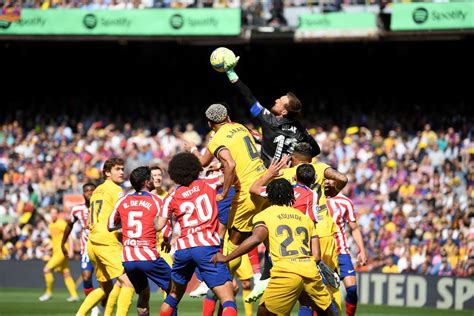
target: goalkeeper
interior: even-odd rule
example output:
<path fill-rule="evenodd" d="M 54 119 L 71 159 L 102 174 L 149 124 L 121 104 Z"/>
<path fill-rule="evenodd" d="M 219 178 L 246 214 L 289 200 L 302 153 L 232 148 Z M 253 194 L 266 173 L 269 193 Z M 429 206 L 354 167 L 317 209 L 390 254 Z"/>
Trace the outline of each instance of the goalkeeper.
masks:
<path fill-rule="evenodd" d="M 297 120 L 302 111 L 302 105 L 299 99 L 293 93 L 289 92 L 277 99 L 270 111 L 261 105 L 254 96 L 250 90 L 239 78 L 234 69 L 238 62 L 240 57 L 226 56 L 224 59 L 224 66 L 229 79 L 243 98 L 244 102 L 250 109 L 251 115 L 260 122 L 262 129 L 262 144 L 261 157 L 266 167 L 268 167 L 274 158 L 278 160 L 286 154 L 291 154 L 295 145 L 300 142 L 310 143 L 312 158 L 320 153 L 320 149 L 317 143 L 304 127 Z"/>

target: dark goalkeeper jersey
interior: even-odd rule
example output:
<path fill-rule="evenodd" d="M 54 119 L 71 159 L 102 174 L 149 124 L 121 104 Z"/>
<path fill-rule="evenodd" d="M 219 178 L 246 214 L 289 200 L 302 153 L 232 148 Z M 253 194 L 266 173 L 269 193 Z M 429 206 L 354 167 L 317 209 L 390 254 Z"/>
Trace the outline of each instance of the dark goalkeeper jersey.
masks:
<path fill-rule="evenodd" d="M 317 143 L 304 127 L 297 121 L 286 118 L 278 118 L 272 113 L 258 102 L 247 86 L 238 80 L 235 85 L 249 107 L 252 115 L 259 121 L 262 127 L 261 153 L 261 157 L 266 167 L 269 166 L 273 158 L 279 159 L 286 154 L 292 154 L 294 146 L 298 143 L 302 142 L 306 142 L 310 144 L 313 150 L 313 156 L 320 154 L 320 149 Z"/>

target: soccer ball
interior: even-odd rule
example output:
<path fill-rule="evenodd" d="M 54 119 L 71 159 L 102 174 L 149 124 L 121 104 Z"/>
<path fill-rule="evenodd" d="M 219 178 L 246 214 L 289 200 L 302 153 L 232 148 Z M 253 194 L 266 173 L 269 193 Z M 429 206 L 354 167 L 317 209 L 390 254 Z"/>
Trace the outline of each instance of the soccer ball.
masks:
<path fill-rule="evenodd" d="M 213 51 L 210 57 L 210 61 L 211 65 L 216 71 L 221 72 L 225 72 L 224 63 L 224 59 L 226 56 L 230 56 L 235 58 L 235 54 L 229 49 L 224 47 L 219 47 Z"/>

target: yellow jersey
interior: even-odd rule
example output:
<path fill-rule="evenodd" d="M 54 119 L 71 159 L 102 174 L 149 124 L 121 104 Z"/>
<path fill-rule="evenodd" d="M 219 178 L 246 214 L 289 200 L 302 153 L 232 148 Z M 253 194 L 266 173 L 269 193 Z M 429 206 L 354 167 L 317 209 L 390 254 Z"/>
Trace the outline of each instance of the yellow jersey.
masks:
<path fill-rule="evenodd" d="M 324 163 L 311 163 L 315 169 L 316 177 L 315 185 L 314 189 L 318 194 L 319 199 L 318 222 L 316 228 L 318 234 L 320 238 L 324 237 L 333 236 L 333 234 L 337 232 L 337 227 L 329 213 L 327 208 L 326 201 L 326 197 L 324 191 L 324 179 L 325 181 L 324 171 L 328 168 L 330 168 L 330 166 Z M 296 170 L 298 166 L 293 166 L 293 167 L 282 170 L 282 176 L 280 177 L 287 179 L 292 185 L 296 184 Z"/>
<path fill-rule="evenodd" d="M 236 164 L 235 170 L 240 186 L 240 190 L 243 191 L 248 190 L 252 184 L 262 176 L 266 169 L 257 151 L 254 140 L 247 128 L 240 124 L 236 123 L 229 123 L 222 126 L 215 134 L 208 144 L 209 151 L 217 158 L 220 150 L 224 149 L 228 149 Z"/>
<path fill-rule="evenodd" d="M 61 244 L 65 229 L 67 225 L 66 221 L 62 219 L 58 219 L 54 222 L 49 224 L 48 229 L 49 230 L 49 234 L 51 237 L 53 248 L 53 254 L 59 253 L 60 254 L 62 253 Z M 68 248 L 68 243 L 66 243 L 66 248 Z"/>
<path fill-rule="evenodd" d="M 265 226 L 268 231 L 268 242 L 269 250 L 273 265 L 272 271 L 285 271 L 295 273 L 304 277 L 313 278 L 318 272 L 316 268 L 316 263 L 311 251 L 311 239 L 316 236 L 316 231 L 313 223 L 311 219 L 303 214 L 298 210 L 291 207 L 272 205 L 253 217 L 253 222 L 254 228 L 260 226 Z"/>
<path fill-rule="evenodd" d="M 107 226 L 108 220 L 113 210 L 116 203 L 123 194 L 122 188 L 110 180 L 106 180 L 103 184 L 99 185 L 94 191 L 90 199 L 89 216 L 89 240 L 94 243 L 106 245 L 119 242 L 118 241 L 115 233 L 109 232 Z"/>

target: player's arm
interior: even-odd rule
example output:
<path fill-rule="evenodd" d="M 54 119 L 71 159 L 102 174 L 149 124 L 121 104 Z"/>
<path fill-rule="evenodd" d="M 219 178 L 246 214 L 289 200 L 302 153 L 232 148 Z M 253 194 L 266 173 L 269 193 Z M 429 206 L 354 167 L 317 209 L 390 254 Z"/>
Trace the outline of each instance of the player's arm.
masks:
<path fill-rule="evenodd" d="M 207 167 L 212 161 L 214 157 L 211 152 L 207 148 L 204 154 L 201 154 L 195 145 L 195 144 L 189 141 L 183 140 L 183 146 L 184 150 L 193 154 L 198 158 L 200 162 L 203 167 Z"/>
<path fill-rule="evenodd" d="M 215 265 L 217 262 L 221 262 L 226 263 L 249 252 L 261 243 L 266 239 L 268 235 L 268 231 L 266 225 L 260 224 L 253 229 L 252 235 L 243 241 L 239 246 L 239 247 L 229 254 L 225 256 L 219 252 L 214 255 L 211 260 Z"/>
<path fill-rule="evenodd" d="M 351 233 L 354 240 L 359 250 L 359 252 L 357 256 L 357 261 L 362 265 L 366 265 L 367 263 L 367 253 L 365 248 L 361 231 L 357 221 L 350 221 L 348 224 L 351 230 Z"/>
<path fill-rule="evenodd" d="M 120 215 L 116 207 L 111 214 L 108 221 L 108 231 L 111 232 L 119 229 L 122 227 Z"/>
<path fill-rule="evenodd" d="M 285 155 L 280 161 L 274 160 L 273 159 L 268 169 L 261 178 L 260 178 L 250 187 L 249 192 L 256 195 L 261 195 L 264 189 L 265 184 L 266 184 L 272 179 L 278 176 L 280 172 L 280 170 L 286 166 L 288 160 L 288 156 Z"/>
<path fill-rule="evenodd" d="M 314 138 L 306 131 L 303 141 L 309 143 L 312 149 L 312 156 L 314 157 L 320 154 L 321 150 L 318 144 Z"/>
<path fill-rule="evenodd" d="M 169 195 L 165 200 L 163 207 L 161 209 L 157 215 L 159 215 L 154 218 L 154 226 L 156 231 L 158 232 L 163 230 L 167 225 L 170 220 L 171 214 L 172 214 L 173 204 L 173 199 L 172 195 Z"/>
<path fill-rule="evenodd" d="M 73 226 L 77 219 L 75 216 L 71 216 L 71 219 L 67 221 L 66 222 L 66 226 L 63 235 L 61 243 L 61 248 L 64 255 L 65 256 L 67 257 L 69 255 L 68 251 L 66 247 L 66 244 L 68 241 L 69 236 L 72 230 Z"/>
<path fill-rule="evenodd" d="M 234 160 L 231 155 L 230 151 L 224 147 L 218 151 L 217 156 L 223 167 L 224 181 L 222 191 L 218 200 L 221 200 L 226 198 L 229 192 L 230 188 L 234 182 L 235 172 L 235 167 L 236 165 Z"/>
<path fill-rule="evenodd" d="M 318 265 L 321 259 L 321 252 L 320 247 L 319 236 L 317 235 L 311 237 L 311 251 Z"/>
<path fill-rule="evenodd" d="M 333 187 L 337 193 L 335 195 L 329 196 L 331 197 L 337 195 L 346 185 L 348 181 L 348 179 L 345 175 L 330 167 L 329 167 L 324 170 L 324 176 L 327 180 L 331 180 L 325 183 L 325 186 L 329 187 Z"/>

